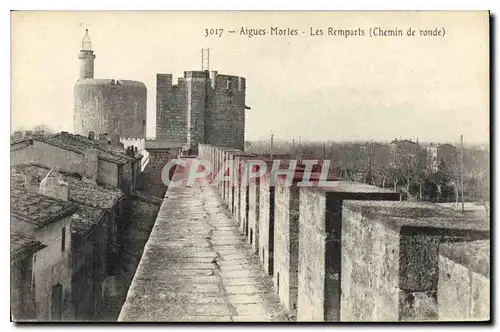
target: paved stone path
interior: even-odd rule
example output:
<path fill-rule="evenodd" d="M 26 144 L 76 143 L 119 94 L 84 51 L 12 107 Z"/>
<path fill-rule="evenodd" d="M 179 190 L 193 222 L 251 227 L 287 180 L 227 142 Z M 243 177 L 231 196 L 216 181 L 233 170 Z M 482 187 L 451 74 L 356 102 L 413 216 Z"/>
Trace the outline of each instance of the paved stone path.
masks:
<path fill-rule="evenodd" d="M 221 321 L 225 322 L 238 321 L 287 321 L 288 319 L 273 289 L 271 278 L 263 270 L 240 232 L 236 223 L 213 186 L 193 186 L 169 188 L 146 246 L 119 317 L 118 321 Z"/>

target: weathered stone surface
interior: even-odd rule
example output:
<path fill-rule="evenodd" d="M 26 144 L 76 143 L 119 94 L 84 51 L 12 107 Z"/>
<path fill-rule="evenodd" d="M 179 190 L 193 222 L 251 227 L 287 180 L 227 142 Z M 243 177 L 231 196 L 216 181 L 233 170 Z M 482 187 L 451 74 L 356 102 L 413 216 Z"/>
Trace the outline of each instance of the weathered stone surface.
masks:
<path fill-rule="evenodd" d="M 260 180 L 261 179 L 257 178 L 250 181 L 249 185 L 248 196 L 248 221 L 247 219 L 248 227 L 248 241 L 251 246 L 256 253 L 258 249 L 259 233 L 259 221 L 260 211 L 259 213 L 260 205 Z"/>
<path fill-rule="evenodd" d="M 275 233 L 274 229 L 275 225 L 275 189 L 274 182 L 271 186 L 270 176 L 261 177 L 259 200 L 260 207 L 259 208 L 259 224 L 258 228 L 259 230 L 258 253 L 260 261 L 266 272 L 272 276 L 274 273 L 274 237 Z"/>
<path fill-rule="evenodd" d="M 340 294 L 341 272 L 341 259 L 347 255 L 342 252 L 341 246 L 343 213 L 343 202 L 348 199 L 357 200 L 399 200 L 399 194 L 376 187 L 349 181 L 336 181 L 327 187 L 300 187 L 299 226 L 299 249 L 298 304 L 297 321 L 319 320 L 324 321 L 340 321 Z"/>
<path fill-rule="evenodd" d="M 299 246 L 299 188 L 296 186 L 285 186 L 284 181 L 278 181 L 276 185 L 275 194 L 275 203 L 274 266 L 275 272 L 273 278 L 274 283 L 281 301 L 292 317 L 296 317 L 298 290 L 298 268 Z"/>
<path fill-rule="evenodd" d="M 230 147 L 243 150 L 244 146 L 245 106 L 245 79 L 240 77 L 227 75 L 220 75 L 215 72 L 210 76 L 206 71 L 185 71 L 183 77 L 178 79 L 178 85 L 172 85 L 172 74 L 157 74 L 156 138 L 175 141 L 186 142 L 191 149 L 196 150 L 198 143 L 206 143 Z"/>
<path fill-rule="evenodd" d="M 102 79 L 79 79 L 74 87 L 74 133 L 87 136 L 90 130 L 97 135 L 105 133 L 111 134 L 115 133 L 122 137 L 144 138 L 146 135 L 146 117 L 147 95 L 146 86 L 141 82 L 126 80 Z"/>
<path fill-rule="evenodd" d="M 189 187 L 175 187 L 168 190 L 133 280 L 119 318 L 120 321 L 227 321 L 267 321 L 288 320 L 273 290 L 271 281 L 258 264 L 255 256 L 250 252 L 250 248 L 238 231 L 238 227 L 224 208 L 214 186 L 197 186 Z"/>
<path fill-rule="evenodd" d="M 437 297 L 439 320 L 469 320 L 484 321 L 490 319 L 490 241 L 483 240 L 481 241 L 464 242 L 443 244 L 439 246 L 439 274 L 438 293 Z"/>
<path fill-rule="evenodd" d="M 442 283 L 443 271 L 439 266 L 439 262 L 446 264 L 444 260 L 438 258 L 438 248 L 441 243 L 449 243 L 470 241 L 479 238 L 489 238 L 488 227 L 481 221 L 475 222 L 453 211 L 428 203 L 357 201 L 345 201 L 342 212 L 342 231 L 341 248 L 342 252 L 341 269 L 341 321 L 369 321 L 438 320 L 438 283 Z M 462 316 L 462 300 L 469 297 L 466 288 L 462 290 L 448 301 L 457 305 L 454 309 Z M 457 269 L 457 281 L 462 282 L 465 275 Z"/>

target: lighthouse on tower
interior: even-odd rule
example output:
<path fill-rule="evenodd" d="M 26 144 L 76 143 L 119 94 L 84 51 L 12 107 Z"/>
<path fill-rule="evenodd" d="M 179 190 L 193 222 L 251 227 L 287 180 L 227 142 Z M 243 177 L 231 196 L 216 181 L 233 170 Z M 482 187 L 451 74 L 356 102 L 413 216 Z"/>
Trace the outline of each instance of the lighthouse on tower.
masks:
<path fill-rule="evenodd" d="M 93 52 L 90 37 L 88 33 L 88 29 L 86 29 L 85 35 L 82 41 L 82 46 L 78 57 L 80 60 L 80 78 L 85 79 L 90 78 L 90 79 L 94 78 L 94 60 L 96 57 Z"/>

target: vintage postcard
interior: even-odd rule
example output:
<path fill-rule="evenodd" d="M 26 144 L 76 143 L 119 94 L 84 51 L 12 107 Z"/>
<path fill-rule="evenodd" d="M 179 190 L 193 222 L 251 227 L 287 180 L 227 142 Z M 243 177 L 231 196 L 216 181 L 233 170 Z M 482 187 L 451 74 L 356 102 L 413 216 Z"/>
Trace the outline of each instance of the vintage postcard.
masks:
<path fill-rule="evenodd" d="M 11 18 L 10 258 L 12 322 L 327 322 L 490 321 L 490 14 L 486 11 L 282 11 L 122 11 L 12 11 Z"/>

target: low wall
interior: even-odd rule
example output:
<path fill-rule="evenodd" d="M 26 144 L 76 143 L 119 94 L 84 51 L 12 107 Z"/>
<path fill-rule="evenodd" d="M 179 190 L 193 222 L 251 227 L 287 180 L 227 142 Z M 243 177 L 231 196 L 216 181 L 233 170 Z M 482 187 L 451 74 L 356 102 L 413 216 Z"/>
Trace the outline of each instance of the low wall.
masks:
<path fill-rule="evenodd" d="M 375 321 L 438 320 L 437 295 L 440 276 L 438 249 L 440 244 L 475 240 L 489 238 L 488 228 L 481 222 L 475 223 L 448 209 L 444 210 L 431 203 L 389 202 L 364 202 L 346 201 L 344 205 L 342 223 L 342 265 L 341 286 L 342 290 L 341 321 Z"/>

